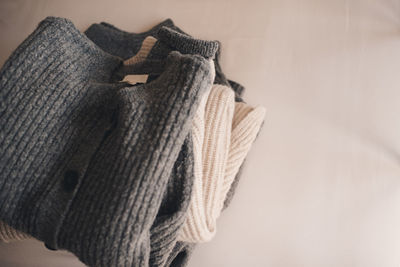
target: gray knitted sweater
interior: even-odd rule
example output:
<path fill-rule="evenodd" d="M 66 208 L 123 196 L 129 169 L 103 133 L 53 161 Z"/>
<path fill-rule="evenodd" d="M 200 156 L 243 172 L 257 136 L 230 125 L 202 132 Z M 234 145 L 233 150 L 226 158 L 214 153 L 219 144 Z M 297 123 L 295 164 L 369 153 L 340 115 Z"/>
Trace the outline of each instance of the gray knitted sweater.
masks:
<path fill-rule="evenodd" d="M 183 151 L 181 151 L 182 156 L 180 160 L 175 163 L 174 169 L 168 181 L 167 190 L 165 190 L 163 200 L 155 221 L 151 228 L 151 245 L 150 262 L 151 266 L 169 266 L 169 257 L 174 254 L 173 250 L 176 245 L 176 240 L 180 230 L 184 223 L 191 198 L 191 192 L 194 178 L 193 171 L 193 147 L 191 143 L 191 134 L 188 134 L 186 141 L 187 145 Z M 189 54 L 195 54 L 210 59 L 214 58 L 219 45 L 217 41 L 209 41 L 197 39 L 163 26 L 156 33 L 159 39 L 151 50 L 147 57 L 147 62 L 140 63 L 136 65 L 125 65 L 118 70 L 115 74 L 118 80 L 135 71 L 139 67 L 144 72 L 149 69 L 148 62 L 150 62 L 164 59 L 171 51 L 176 50 L 182 53 Z M 159 78 L 158 74 L 149 75 L 148 82 Z M 156 73 L 152 69 L 149 73 Z M 134 36 L 143 36 L 141 33 Z"/>
<path fill-rule="evenodd" d="M 150 35 L 157 37 L 158 40 L 148 55 L 148 59 L 156 59 L 165 58 L 171 50 L 176 50 L 186 54 L 200 54 L 205 57 L 214 58 L 216 75 L 214 83 L 228 85 L 236 92 L 236 101 L 243 101 L 241 96 L 244 91 L 243 86 L 226 78 L 219 63 L 220 48 L 214 54 L 210 48 L 214 43 L 195 39 L 185 33 L 173 23 L 171 19 L 167 19 L 154 27 L 148 31 L 141 33 L 131 33 L 123 31 L 110 24 L 104 22 L 92 25 L 84 32 L 88 37 L 106 51 L 122 58 L 127 59 L 135 55 L 138 51 L 145 37 Z M 174 206 L 177 214 L 170 214 L 168 227 L 161 227 L 154 225 L 152 229 L 163 229 L 161 230 L 156 230 L 158 237 L 167 236 L 171 242 L 163 242 L 163 253 L 158 253 L 158 248 L 155 248 L 157 242 L 151 242 L 153 259 L 160 259 L 153 262 L 155 266 L 185 266 L 194 248 L 195 244 L 183 242 L 172 242 L 176 237 L 177 229 L 184 223 L 184 214 L 188 207 L 183 203 L 191 201 L 187 194 L 191 190 L 193 175 L 187 164 L 181 164 L 182 168 L 187 168 L 186 175 L 174 173 L 171 176 L 168 183 L 169 185 L 164 197 L 171 200 L 161 207 L 159 213 L 163 213 L 164 209 L 169 209 Z M 224 203 L 224 209 L 228 206 L 233 196 L 240 177 L 240 171 L 239 171 Z M 118 70 L 121 77 L 130 72 L 130 67 L 126 66 Z M 193 160 L 192 150 L 189 146 L 185 152 L 187 161 L 189 159 Z M 178 181 L 186 181 L 185 185 L 190 188 L 183 187 Z M 149 76 L 149 80 L 157 78 L 157 75 Z M 168 260 L 164 257 L 169 253 Z M 174 245 L 173 250 L 170 245 Z"/>
<path fill-rule="evenodd" d="M 209 62 L 201 56 L 185 55 L 173 51 L 165 60 L 151 62 L 161 75 L 149 83 L 131 86 L 112 80 L 121 65 L 121 59 L 104 52 L 77 30 L 69 20 L 50 17 L 40 23 L 38 27 L 13 53 L 0 71 L 0 120 L 2 127 L 0 131 L 0 218 L 11 226 L 45 242 L 49 248 L 69 250 L 78 256 L 81 261 L 90 266 L 148 266 L 150 261 L 150 231 L 156 219 L 172 170 L 180 167 L 186 149 L 190 146 L 190 140 L 185 141 L 190 129 L 192 119 L 202 95 L 213 83 Z"/>
<path fill-rule="evenodd" d="M 214 83 L 229 86 L 235 93 L 235 99 L 238 103 L 243 101 L 242 96 L 245 90 L 242 85 L 234 81 L 227 79 L 220 65 L 221 44 L 218 45 L 218 49 L 213 54 L 206 50 L 213 51 L 213 49 L 210 50 L 210 43 L 203 40 L 196 40 L 176 26 L 171 19 L 166 19 L 149 30 L 141 33 L 126 32 L 108 23 L 104 22 L 97 24 L 92 24 L 85 32 L 86 36 L 105 51 L 111 54 L 122 58 L 127 59 L 135 55 L 139 50 L 144 39 L 148 36 L 155 36 L 159 41 L 156 46 L 151 52 L 149 58 L 163 58 L 173 49 L 185 54 L 201 54 L 206 57 L 212 56 L 214 60 L 216 74 Z M 241 176 L 242 165 L 228 193 L 224 204 L 224 208 L 228 207 L 232 199 Z"/>

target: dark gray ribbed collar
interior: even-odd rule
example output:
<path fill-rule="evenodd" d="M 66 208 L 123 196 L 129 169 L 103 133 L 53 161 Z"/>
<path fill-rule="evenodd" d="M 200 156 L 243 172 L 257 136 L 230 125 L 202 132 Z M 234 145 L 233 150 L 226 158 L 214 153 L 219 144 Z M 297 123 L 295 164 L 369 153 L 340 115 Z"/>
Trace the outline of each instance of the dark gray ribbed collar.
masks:
<path fill-rule="evenodd" d="M 174 29 L 180 31 L 174 24 L 171 19 L 167 19 L 148 30 L 140 33 L 134 33 L 123 31 L 108 23 L 104 22 L 97 24 L 93 24 L 85 31 L 85 35 L 99 46 L 100 48 L 109 53 L 122 58 L 127 59 L 135 55 L 139 50 L 144 39 L 148 36 L 152 36 L 157 37 L 158 32 L 161 27 L 166 26 Z"/>
<path fill-rule="evenodd" d="M 201 39 L 193 42 L 193 38 L 175 25 L 171 19 L 167 19 L 147 31 L 140 33 L 133 33 L 124 31 L 108 23 L 104 22 L 90 26 L 85 32 L 89 39 L 90 39 L 105 51 L 118 56 L 124 59 L 127 59 L 135 55 L 139 50 L 144 39 L 148 36 L 155 36 L 157 39 L 164 38 L 164 44 L 167 44 L 170 50 L 176 50 L 182 53 L 195 54 L 200 54 L 206 57 L 214 56 L 216 75 L 214 83 L 230 86 L 235 92 L 236 101 L 243 102 L 242 95 L 245 88 L 240 84 L 234 81 L 227 79 L 221 68 L 219 61 L 221 50 L 221 45 L 218 41 L 218 48 L 216 52 L 213 52 L 213 49 L 207 50 L 207 43 L 201 44 Z M 164 58 L 168 53 L 164 51 L 157 55 L 158 58 L 164 54 Z M 159 30 L 164 27 L 171 29 L 171 31 L 161 31 Z M 156 53 L 154 50 L 152 54 Z"/>

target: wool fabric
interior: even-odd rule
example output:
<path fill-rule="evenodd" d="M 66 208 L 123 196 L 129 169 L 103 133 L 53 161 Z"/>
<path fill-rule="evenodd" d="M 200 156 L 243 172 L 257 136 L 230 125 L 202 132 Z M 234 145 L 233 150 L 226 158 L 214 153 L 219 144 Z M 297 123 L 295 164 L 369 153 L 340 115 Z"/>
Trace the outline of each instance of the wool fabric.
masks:
<path fill-rule="evenodd" d="M 178 240 L 188 242 L 196 243 L 209 241 L 215 235 L 217 219 L 222 211 L 224 201 L 232 183 L 260 128 L 264 119 L 265 111 L 262 107 L 253 108 L 242 102 L 234 103 L 234 96 L 231 89 L 225 86 L 214 85 L 207 100 L 206 110 L 199 108 L 193 121 L 192 131 L 194 160 L 194 182 L 191 202 L 182 232 Z M 147 39 L 154 45 L 154 38 L 148 37 L 144 41 L 145 50 L 141 53 L 142 59 L 146 57 L 146 53 L 152 51 L 148 49 Z M 124 64 L 128 65 L 135 57 L 126 60 Z"/>
<path fill-rule="evenodd" d="M 32 237 L 11 227 L 2 221 L 0 221 L 0 241 L 7 242 L 27 239 Z M 137 54 L 129 60 L 124 61 L 124 64 L 128 64 L 131 65 L 145 60 L 152 47 L 157 40 L 151 36 L 147 36 L 141 45 L 141 47 Z M 159 29 L 156 27 L 148 32 L 149 34 L 155 31 L 155 29 Z M 161 23 L 160 25 L 165 25 L 169 22 L 168 20 Z"/>
<path fill-rule="evenodd" d="M 175 245 L 180 228 L 182 227 L 187 214 L 187 210 L 191 199 L 194 176 L 193 169 L 183 170 L 187 167 L 183 163 L 180 169 L 185 175 L 172 174 L 168 181 L 167 189 L 165 192 L 161 206 L 159 210 L 154 224 L 151 229 L 151 233 L 157 233 L 156 237 L 151 236 L 151 266 L 163 266 L 168 258 L 166 257 L 172 250 Z M 170 51 L 175 50 L 187 54 L 198 54 L 209 59 L 214 77 L 215 73 L 212 59 L 215 55 L 218 46 L 217 42 L 201 40 L 185 35 L 166 27 L 161 27 L 157 34 L 159 40 L 154 43 L 152 37 L 145 38 L 143 46 L 145 49 L 138 51 L 142 58 L 146 57 L 147 62 L 164 58 Z M 118 74 L 120 78 L 131 72 L 131 62 L 141 63 L 137 61 L 138 57 L 136 54 L 135 56 L 124 61 L 124 66 Z M 207 99 L 206 93 L 203 97 L 192 124 L 192 131 L 198 125 L 202 125 L 198 121 L 199 116 L 197 114 L 203 110 Z M 193 146 L 188 147 L 185 155 L 186 161 L 196 162 L 193 157 Z M 157 79 L 158 75 L 151 75 L 147 81 Z M 189 140 L 196 136 L 187 136 Z M 152 44 L 151 50 L 147 49 L 151 46 L 146 43 Z"/>
<path fill-rule="evenodd" d="M 7 224 L 2 221 L 0 221 L 0 240 L 1 242 L 5 242 L 7 243 L 11 241 L 18 241 L 33 238 L 28 235 L 11 227 Z"/>
<path fill-rule="evenodd" d="M 262 125 L 265 115 L 265 110 L 262 106 L 254 108 L 245 103 L 239 102 L 234 104 L 232 91 L 227 87 L 219 85 L 214 85 L 209 96 L 206 107 L 205 116 L 205 137 L 203 141 L 202 159 L 203 171 L 201 175 L 195 175 L 195 179 L 191 204 L 185 224 L 179 240 L 189 242 L 196 243 L 209 241 L 215 235 L 217 219 L 220 216 L 226 196 L 243 161 L 250 149 Z M 195 156 L 199 152 L 194 149 Z"/>
<path fill-rule="evenodd" d="M 168 250 L 171 254 L 178 235 L 171 233 L 171 229 L 179 229 L 183 226 L 184 220 L 190 212 L 188 209 L 188 205 L 183 205 L 183 201 L 193 202 L 194 193 L 190 191 L 196 187 L 193 183 L 193 180 L 201 183 L 201 179 L 203 171 L 202 156 L 205 122 L 205 109 L 208 102 L 210 89 L 207 93 L 205 93 L 196 112 L 192 125 L 192 131 L 193 149 L 187 151 L 192 151 L 193 156 L 188 154 L 185 156 L 193 160 L 194 164 L 194 168 L 192 172 L 185 173 L 186 177 L 183 176 L 178 179 L 173 175 L 171 177 L 167 187 L 171 189 L 166 191 L 165 197 L 175 199 L 177 194 L 179 196 L 179 191 L 186 192 L 191 192 L 191 196 L 188 196 L 184 199 L 180 196 L 179 201 L 171 202 L 169 206 L 179 207 L 175 209 L 180 211 L 174 216 L 170 216 L 167 223 L 160 233 L 162 233 L 172 241 L 170 247 L 164 245 L 163 252 Z M 138 54 L 124 61 L 124 65 L 128 66 L 134 62 L 138 63 L 140 60 L 145 60 L 151 52 L 151 58 L 156 58 L 154 51 L 150 47 L 155 45 L 154 37 L 148 37 L 143 41 L 143 45 Z M 152 240 L 152 253 L 156 255 L 151 258 L 157 258 L 159 259 L 157 263 L 153 262 L 154 266 L 163 266 L 167 258 L 158 257 L 156 251 L 161 251 L 156 246 L 158 242 L 156 240 Z M 160 208 L 159 214 L 166 212 L 162 210 L 169 209 L 167 204 L 165 207 Z M 191 183 L 186 183 L 186 187 L 178 184 L 191 179 Z M 161 40 L 159 46 L 163 46 L 165 41 L 161 35 Z M 157 57 L 163 57 L 163 53 L 157 52 Z M 174 39 L 177 40 L 187 42 L 187 40 Z M 233 94 L 229 88 L 227 88 L 229 92 Z M 177 179 L 180 183 L 174 183 Z M 162 257 L 167 253 L 161 253 Z M 230 128 L 231 119 L 228 123 Z M 157 228 L 161 228 L 154 226 L 153 229 Z M 232 106 L 233 104 L 233 97 L 232 99 Z"/>
<path fill-rule="evenodd" d="M 190 36 L 175 25 L 171 19 L 167 19 L 149 30 L 141 33 L 135 33 L 124 31 L 106 22 L 91 25 L 85 32 L 89 39 L 99 46 L 105 51 L 118 56 L 125 60 L 135 56 L 137 53 L 142 42 L 146 37 L 151 36 L 158 38 L 159 31 L 162 27 L 166 27 L 183 35 Z M 235 101 L 240 102 L 244 102 L 242 97 L 245 90 L 245 88 L 240 84 L 227 78 L 223 72 L 220 64 L 221 46 L 220 43 L 214 57 L 214 64 L 216 73 L 214 83 L 229 86 L 235 93 Z M 228 207 L 235 193 L 236 188 L 239 182 L 241 174 L 241 166 L 226 196 L 224 203 L 224 209 Z M 164 42 L 164 47 L 169 45 L 169 49 L 176 49 L 173 42 Z M 188 53 L 195 53 L 195 50 L 189 50 Z M 163 35 L 173 35 L 171 32 Z M 165 54 L 165 51 L 160 55 Z"/>
<path fill-rule="evenodd" d="M 163 57 L 170 49 L 177 49 L 185 53 L 196 53 L 196 51 L 192 49 L 186 51 L 180 47 L 180 44 L 185 44 L 183 48 L 191 46 L 186 44 L 189 42 L 180 42 L 177 46 L 175 40 L 178 39 L 180 40 L 185 39 L 186 34 L 177 27 L 169 25 L 167 26 L 173 29 L 162 29 L 164 24 L 154 36 L 161 37 L 164 41 L 153 44 L 156 46 L 149 58 L 156 58 Z M 244 90 L 243 86 L 235 82 L 226 79 L 219 64 L 219 59 L 220 51 L 218 49 L 214 59 L 216 71 L 216 76 L 214 83 L 229 84 L 235 92 L 235 100 L 238 102 L 243 102 L 241 96 Z M 108 42 L 118 42 L 123 45 L 124 41 L 120 39 L 127 38 L 135 38 L 136 34 L 131 34 L 120 30 L 113 26 L 106 30 L 103 28 L 104 32 L 98 31 L 98 34 L 115 35 L 124 35 L 123 38 L 116 38 L 112 40 L 108 40 Z M 233 196 L 240 177 L 240 170 L 236 175 L 236 176 L 227 194 L 225 194 L 226 198 L 224 202 L 224 208 L 226 208 Z M 186 253 L 182 251 L 185 247 L 184 242 L 180 242 L 177 245 L 177 249 L 173 249 L 180 255 L 190 255 L 191 250 Z M 125 52 L 121 57 L 128 59 L 132 54 Z M 92 41 L 96 42 L 102 39 L 95 36 L 91 36 L 95 39 Z M 177 190 L 169 190 L 170 194 L 176 195 Z M 170 262 L 175 262 L 174 260 L 169 259 Z M 112 34 L 106 32 L 111 30 Z M 103 43 L 106 50 L 107 45 Z M 120 44 L 120 48 L 125 46 Z"/>
<path fill-rule="evenodd" d="M 156 237 L 152 244 L 153 248 L 150 258 L 151 266 L 163 266 L 163 263 L 166 259 L 167 251 L 173 248 L 175 240 L 173 232 L 178 232 L 179 225 L 182 225 L 191 193 L 192 184 L 194 177 L 191 171 L 192 158 L 192 153 L 188 153 L 189 149 L 191 152 L 191 146 L 186 145 L 181 154 L 172 173 L 171 178 L 168 183 L 167 192 L 171 192 L 165 194 L 169 201 L 163 201 L 164 204 L 162 205 L 153 230 L 151 235 Z M 143 42 L 141 48 L 135 56 L 130 59 L 124 61 L 124 65 L 131 65 L 144 60 L 154 44 L 155 39 L 149 35 Z M 205 94 L 202 99 L 203 99 L 197 111 L 203 110 L 207 100 L 207 94 Z M 162 228 L 168 229 L 168 232 L 163 235 L 169 238 L 161 238 L 159 233 Z M 203 125 L 197 122 L 197 119 L 203 116 L 196 116 L 192 125 Z M 175 207 L 177 211 L 175 216 L 171 211 L 171 207 Z M 3 237 L 5 238 L 10 238 L 18 236 L 16 232 L 14 235 L 9 235 Z M 170 218 L 168 219 L 165 213 L 169 213 Z M 201 40 L 201 44 L 208 43 Z M 172 227 L 174 220 L 176 227 Z M 162 224 L 168 227 L 161 227 Z M 214 66 L 210 69 L 214 70 Z M 160 220 L 158 217 L 163 217 Z M 175 195 L 174 198 L 170 196 Z M 163 224 L 161 222 L 164 220 Z"/>
<path fill-rule="evenodd" d="M 85 31 L 86 36 L 90 39 L 102 49 L 109 53 L 117 56 L 125 60 L 134 56 L 137 54 L 144 39 L 149 36 L 152 36 L 159 39 L 159 31 L 163 26 L 177 32 L 190 37 L 190 36 L 177 26 L 174 23 L 171 19 L 167 19 L 147 31 L 139 33 L 128 32 L 120 29 L 109 23 L 104 22 L 93 24 Z M 214 63 L 216 71 L 216 74 L 214 83 L 230 86 L 235 92 L 235 98 L 239 101 L 244 101 L 241 99 L 245 89 L 241 84 L 226 78 L 220 65 L 221 44 L 218 43 L 218 48 L 214 57 Z M 176 49 L 182 53 L 186 53 L 183 50 Z M 193 52 L 193 50 L 189 50 L 189 52 Z"/>
<path fill-rule="evenodd" d="M 148 234 L 150 241 L 150 249 L 142 253 L 137 254 L 136 263 L 145 264 L 152 266 L 183 266 L 187 264 L 188 259 L 195 245 L 187 242 L 202 242 L 210 240 L 215 233 L 216 225 L 216 220 L 222 210 L 228 206 L 237 184 L 242 163 L 261 126 L 266 111 L 260 107 L 254 108 L 244 103 L 241 97 L 244 87 L 233 81 L 226 79 L 219 64 L 220 51 L 218 42 L 213 42 L 194 39 L 186 34 L 173 24 L 172 20 L 168 19 L 146 32 L 138 34 L 124 32 L 107 23 L 94 24 L 85 32 L 98 46 L 95 50 L 101 48 L 115 56 L 127 59 L 123 62 L 117 58 L 119 67 L 114 68 L 109 80 L 113 82 L 112 87 L 122 91 L 121 84 L 117 85 L 113 81 L 138 69 L 140 73 L 149 72 L 157 74 L 149 77 L 150 84 L 159 77 L 165 63 L 158 60 L 165 58 L 173 49 L 185 54 L 199 54 L 203 57 L 214 60 L 214 64 L 210 64 L 210 69 L 215 70 L 216 74 L 211 74 L 215 84 L 225 84 L 232 88 L 214 85 L 212 90 L 205 90 L 193 117 L 191 132 L 185 137 L 178 156 L 172 168 L 170 176 L 166 182 L 165 190 L 161 190 L 161 202 Z M 232 115 L 230 119 L 223 119 L 219 116 L 215 116 L 218 112 L 207 113 L 204 108 L 213 100 L 212 94 L 217 92 L 219 87 L 225 89 L 233 99 L 231 88 L 235 93 L 234 112 L 231 104 L 228 113 Z M 0 221 L 0 240 L 21 239 L 30 237 L 23 232 L 17 231 Z M 232 125 L 219 132 L 207 125 L 207 115 L 215 114 L 213 118 Z M 220 148 L 215 151 L 211 150 L 210 142 L 225 143 L 225 149 Z M 176 242 L 178 232 L 183 233 L 179 238 L 184 242 Z M 202 148 L 209 145 L 209 149 L 204 154 Z M 204 136 L 211 136 L 216 135 L 221 138 L 208 138 Z M 160 62 L 157 67 L 150 61 Z M 150 35 L 159 37 L 159 41 Z M 220 108 L 225 105 L 216 105 Z M 197 203 L 193 209 L 193 203 Z M 180 232 L 182 225 L 184 230 Z M 115 111 L 111 109 L 115 116 Z"/>
<path fill-rule="evenodd" d="M 11 226 L 45 242 L 49 248 L 66 249 L 76 254 L 81 261 L 90 266 L 148 266 L 150 254 L 150 231 L 162 201 L 164 190 L 190 130 L 193 117 L 202 96 L 210 87 L 214 78 L 210 62 L 201 56 L 183 55 L 177 52 L 171 53 L 163 63 L 157 62 L 164 69 L 157 78 L 149 83 L 133 86 L 112 81 L 114 72 L 123 65 L 121 60 L 102 51 L 77 30 L 71 22 L 65 19 L 50 17 L 41 22 L 38 27 L 13 53 L 0 72 L 1 95 L 3 100 L 1 108 L 1 123 L 6 126 L 0 132 L 1 147 L 0 212 L 1 219 Z"/>
<path fill-rule="evenodd" d="M 234 93 L 229 87 L 218 85 L 214 85 L 209 95 L 205 94 L 201 103 L 194 117 L 192 128 L 194 171 L 194 180 L 191 203 L 183 229 L 182 233 L 178 240 L 195 243 L 208 241 L 214 236 L 216 228 L 216 222 L 222 209 L 223 201 L 220 200 L 226 195 L 225 188 L 229 188 L 228 183 L 224 181 L 229 150 L 234 109 Z M 147 37 L 144 41 L 141 50 L 133 57 L 124 61 L 125 66 L 137 61 L 139 54 L 143 61 L 151 51 L 150 46 L 155 43 L 155 38 L 151 37 Z M 239 166 L 242 162 L 238 162 Z"/>
<path fill-rule="evenodd" d="M 202 149 L 194 152 L 201 155 L 202 172 L 195 176 L 191 203 L 186 221 L 181 234 L 178 240 L 195 243 L 209 241 L 215 235 L 216 229 L 216 222 L 222 208 L 223 203 L 220 193 L 223 192 L 224 179 L 230 144 L 232 123 L 234 111 L 234 93 L 229 87 L 218 85 L 214 85 L 208 98 L 206 108 L 204 114 L 204 135 Z"/>
<path fill-rule="evenodd" d="M 136 55 L 140 49 L 145 38 L 151 36 L 157 38 L 157 34 L 160 28 L 164 26 L 178 30 L 180 29 L 176 27 L 171 19 L 167 19 L 148 30 L 140 33 L 132 33 L 121 30 L 112 25 L 108 23 L 104 22 L 93 24 L 83 33 L 91 40 L 100 48 L 108 53 L 116 56 L 121 58 L 125 60 L 132 57 Z"/>
<path fill-rule="evenodd" d="M 259 133 L 264 121 L 266 112 L 265 108 L 261 106 L 253 107 L 245 103 L 239 102 L 235 104 L 235 110 L 232 123 L 232 129 L 230 146 L 224 181 L 220 201 L 224 202 L 229 191 L 239 170 L 258 134 Z"/>

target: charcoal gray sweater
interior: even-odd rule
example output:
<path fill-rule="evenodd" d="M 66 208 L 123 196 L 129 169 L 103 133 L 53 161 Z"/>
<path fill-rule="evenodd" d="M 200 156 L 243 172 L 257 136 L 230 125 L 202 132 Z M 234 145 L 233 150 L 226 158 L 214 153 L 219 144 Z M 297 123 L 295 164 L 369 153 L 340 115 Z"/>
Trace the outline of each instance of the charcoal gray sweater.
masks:
<path fill-rule="evenodd" d="M 168 261 L 169 256 L 172 252 L 176 244 L 176 240 L 185 220 L 191 197 L 191 192 L 194 178 L 193 171 L 193 147 L 191 143 L 191 134 L 187 135 L 185 150 L 180 152 L 182 154 L 181 160 L 176 162 L 174 169 L 168 181 L 167 189 L 164 194 L 163 200 L 155 221 L 151 228 L 151 241 L 150 266 L 165 266 Z M 164 59 L 171 51 L 176 50 L 182 53 L 199 55 L 210 60 L 215 57 L 215 54 L 219 46 L 218 42 L 197 39 L 163 26 L 156 32 L 159 39 L 149 53 L 145 62 L 134 64 L 136 65 L 125 65 L 116 72 L 116 79 L 120 80 L 128 74 L 139 68 L 144 72 L 148 72 L 148 63 L 150 62 Z M 158 79 L 158 74 L 149 75 L 147 82 Z M 156 73 L 153 69 L 150 73 Z"/>
<path fill-rule="evenodd" d="M 70 250 L 84 263 L 91 266 L 148 266 L 150 261 L 150 238 L 155 241 L 158 234 L 150 229 L 155 225 L 164 225 L 155 222 L 156 218 L 164 222 L 159 214 L 168 180 L 174 168 L 178 168 L 185 159 L 185 152 L 190 143 L 186 138 L 190 130 L 192 119 L 202 95 L 212 85 L 212 73 L 209 62 L 203 56 L 183 55 L 177 52 L 171 53 L 165 60 L 151 62 L 160 75 L 149 83 L 131 86 L 112 80 L 121 65 L 121 59 L 106 53 L 79 32 L 69 20 L 50 17 L 40 23 L 37 29 L 14 51 L 0 71 L 0 120 L 2 127 L 0 131 L 0 218 L 13 227 L 45 242 L 49 248 Z"/>
<path fill-rule="evenodd" d="M 212 53 L 213 49 L 209 49 L 214 43 L 195 39 L 173 24 L 172 20 L 167 19 L 146 32 L 140 33 L 131 33 L 121 30 L 110 24 L 103 22 L 99 24 L 94 24 L 89 27 L 85 33 L 94 42 L 100 46 L 106 51 L 121 57 L 127 59 L 135 55 L 139 50 L 142 41 L 149 35 L 155 36 L 158 40 L 148 55 L 148 60 L 164 58 L 171 50 L 176 50 L 186 54 L 200 54 L 207 58 L 214 58 L 216 75 L 214 83 L 228 85 L 235 91 L 236 97 L 236 101 L 243 101 L 241 97 L 244 90 L 243 86 L 226 78 L 219 63 L 220 48 L 216 53 Z M 154 266 L 184 266 L 186 265 L 195 245 L 184 242 L 175 242 L 177 231 L 169 231 L 172 229 L 179 229 L 182 225 L 184 221 L 184 215 L 188 207 L 181 201 L 191 201 L 186 192 L 190 192 L 190 188 L 183 187 L 178 181 L 186 181 L 185 185 L 191 187 L 194 174 L 187 170 L 186 175 L 173 173 L 169 181 L 169 185 L 164 198 L 171 200 L 161 207 L 159 213 L 164 213 L 164 211 L 175 207 L 176 212 L 170 214 L 168 221 L 169 226 L 162 227 L 155 225 L 151 228 L 156 232 L 158 237 L 167 236 L 170 243 L 164 242 L 162 251 L 155 246 L 159 243 L 152 240 L 152 259 L 159 259 L 152 262 Z M 228 193 L 224 205 L 224 209 L 228 206 L 233 196 L 240 177 L 240 172 L 235 176 L 235 180 Z M 130 72 L 130 66 L 125 66 L 119 70 L 119 78 Z M 192 148 L 188 147 L 186 153 L 186 157 L 193 160 Z M 149 80 L 155 79 L 157 75 L 149 76 Z M 170 250 L 168 259 L 164 258 Z M 182 163 L 182 167 L 189 166 Z M 170 247 L 174 244 L 174 248 Z"/>

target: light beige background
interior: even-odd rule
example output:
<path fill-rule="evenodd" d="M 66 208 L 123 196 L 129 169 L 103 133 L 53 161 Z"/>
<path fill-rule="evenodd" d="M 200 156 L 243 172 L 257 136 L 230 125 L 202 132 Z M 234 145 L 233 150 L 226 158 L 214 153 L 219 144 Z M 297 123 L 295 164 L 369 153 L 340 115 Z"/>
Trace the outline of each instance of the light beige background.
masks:
<path fill-rule="evenodd" d="M 217 237 L 211 242 L 197 247 L 189 267 L 239 266 L 306 267 L 396 267 L 400 266 L 400 13 L 400 2 L 393 0 L 287 0 L 241 1 L 236 0 L 198 1 L 179 0 L 167 1 L 0 1 L 0 64 L 4 62 L 11 52 L 36 26 L 47 14 L 68 17 L 83 31 L 93 22 L 107 21 L 122 29 L 135 32 L 144 30 L 170 16 L 181 28 L 199 38 L 218 39 L 223 43 L 222 64 L 228 77 L 247 86 L 245 97 L 248 103 L 265 105 L 268 113 L 264 128 L 250 154 L 244 174 L 232 204 L 219 221 Z M 0 266 L 81 266 L 69 254 L 49 252 L 38 242 L 21 242 L 12 244 L 0 244 Z"/>

